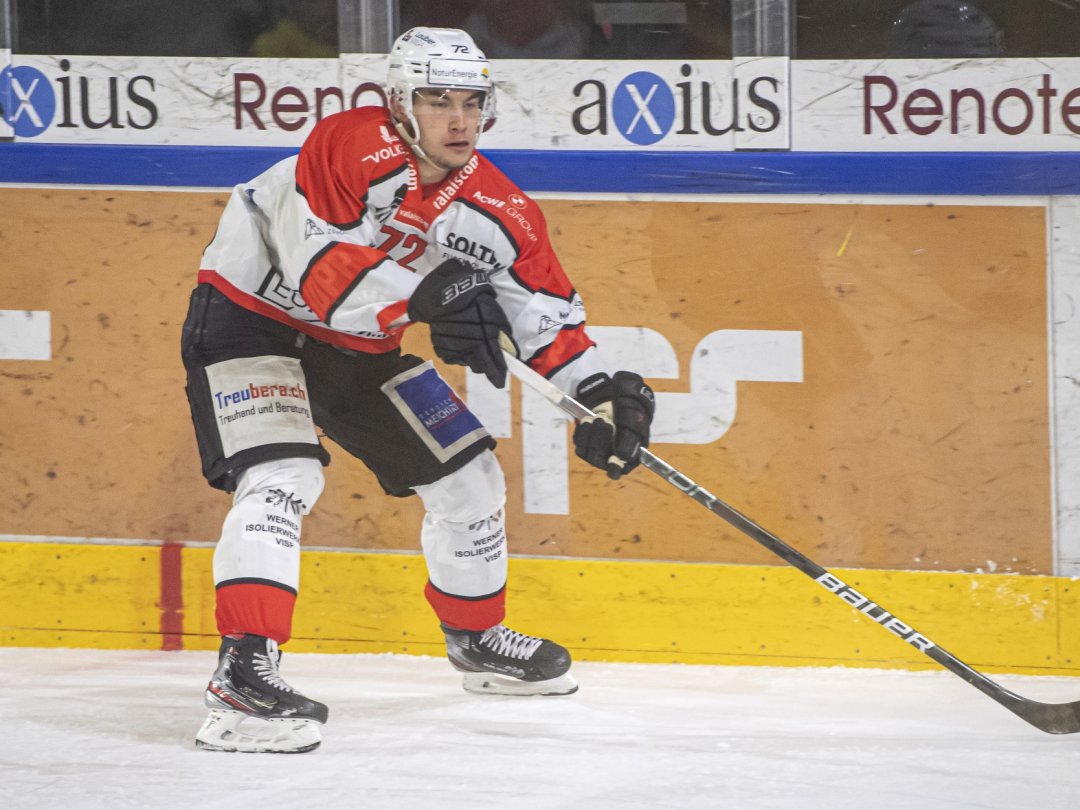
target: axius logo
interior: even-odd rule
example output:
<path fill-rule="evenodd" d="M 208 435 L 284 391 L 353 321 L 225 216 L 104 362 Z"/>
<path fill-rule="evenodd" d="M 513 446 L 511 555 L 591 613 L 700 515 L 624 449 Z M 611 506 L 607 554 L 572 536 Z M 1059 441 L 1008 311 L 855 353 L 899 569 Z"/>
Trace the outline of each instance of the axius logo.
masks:
<path fill-rule="evenodd" d="M 52 126 L 68 129 L 130 129 L 145 130 L 154 127 L 158 120 L 158 108 L 148 93 L 155 91 L 155 80 L 152 76 L 138 75 L 131 77 L 113 75 L 81 76 L 61 75 L 54 80 L 59 89 L 53 88 L 53 80 L 39 69 L 25 65 L 6 66 L 0 73 L 0 103 L 3 107 L 3 118 L 17 137 L 30 138 L 39 136 Z M 57 65 L 64 75 L 72 71 L 72 62 L 62 58 Z"/>
<path fill-rule="evenodd" d="M 649 145 L 662 139 L 670 130 L 675 118 L 675 101 L 673 93 L 660 76 L 650 72 L 642 71 L 629 75 L 617 86 L 612 99 L 612 116 L 619 131 L 631 142 L 641 145 Z"/>
<path fill-rule="evenodd" d="M 3 107 L 3 117 L 17 137 L 35 137 L 48 128 L 52 121 L 56 108 L 56 97 L 48 78 L 37 69 L 25 66 L 9 66 L 0 71 L 0 101 Z"/>
<path fill-rule="evenodd" d="M 774 76 L 758 75 L 748 80 L 730 77 L 730 96 L 722 95 L 720 81 L 690 81 L 695 69 L 689 64 L 683 64 L 678 71 L 685 80 L 673 82 L 651 71 L 638 71 L 625 76 L 611 92 L 603 80 L 586 79 L 573 86 L 573 96 L 583 102 L 572 111 L 571 122 L 574 131 L 582 135 L 608 135 L 611 123 L 626 140 L 638 145 L 652 145 L 672 136 L 719 136 L 748 131 L 763 133 L 777 130 L 782 124 L 781 83 Z M 746 113 L 739 112 L 741 105 L 749 108 Z"/>

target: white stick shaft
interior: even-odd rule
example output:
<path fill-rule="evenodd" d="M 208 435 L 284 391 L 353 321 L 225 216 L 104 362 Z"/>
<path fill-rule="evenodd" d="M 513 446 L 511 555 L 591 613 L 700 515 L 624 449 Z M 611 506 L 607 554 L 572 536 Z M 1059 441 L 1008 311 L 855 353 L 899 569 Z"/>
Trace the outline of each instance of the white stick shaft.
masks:
<path fill-rule="evenodd" d="M 565 393 L 550 381 L 508 352 L 503 351 L 509 372 L 576 420 L 594 418 L 595 414 L 589 409 Z"/>

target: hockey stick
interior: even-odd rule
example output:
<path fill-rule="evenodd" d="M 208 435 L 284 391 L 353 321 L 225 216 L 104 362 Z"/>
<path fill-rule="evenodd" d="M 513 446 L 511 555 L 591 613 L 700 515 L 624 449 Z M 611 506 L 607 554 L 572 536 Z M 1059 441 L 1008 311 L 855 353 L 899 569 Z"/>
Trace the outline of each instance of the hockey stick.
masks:
<path fill-rule="evenodd" d="M 969 666 L 916 630 L 782 540 L 713 495 L 647 449 L 641 448 L 638 456 L 640 463 L 678 490 L 706 508 L 824 587 L 833 594 L 1030 724 L 1047 733 L 1066 734 L 1080 732 L 1080 701 L 1060 704 L 1047 704 L 1022 697 L 1001 686 Z M 509 372 L 576 420 L 591 418 L 596 415 L 508 352 L 504 352 Z"/>

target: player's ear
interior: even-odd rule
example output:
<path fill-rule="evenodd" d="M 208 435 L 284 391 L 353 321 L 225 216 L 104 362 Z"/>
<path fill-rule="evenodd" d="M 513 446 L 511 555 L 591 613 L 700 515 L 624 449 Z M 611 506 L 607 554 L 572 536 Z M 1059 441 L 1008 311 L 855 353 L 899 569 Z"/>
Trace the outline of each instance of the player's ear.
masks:
<path fill-rule="evenodd" d="M 415 138 L 418 135 L 413 131 L 414 127 L 413 123 L 410 119 L 407 111 L 398 97 L 391 95 L 388 101 L 388 107 L 393 121 L 411 137 Z"/>
<path fill-rule="evenodd" d="M 403 123 L 407 122 L 407 115 L 404 106 L 396 94 L 390 94 L 388 101 L 388 106 L 394 120 Z"/>

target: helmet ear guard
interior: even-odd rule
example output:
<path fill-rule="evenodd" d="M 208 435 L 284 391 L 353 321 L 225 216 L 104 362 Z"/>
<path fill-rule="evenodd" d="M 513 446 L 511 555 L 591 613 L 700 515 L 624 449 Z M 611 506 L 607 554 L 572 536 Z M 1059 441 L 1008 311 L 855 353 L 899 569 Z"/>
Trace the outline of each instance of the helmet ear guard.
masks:
<path fill-rule="evenodd" d="M 493 126 L 495 119 L 495 88 L 492 81 L 489 62 L 466 32 L 455 29 L 412 28 L 395 41 L 390 54 L 387 81 L 387 95 L 393 110 L 395 103 L 399 105 L 410 127 L 405 127 L 395 116 L 395 123 L 401 135 L 420 157 L 426 157 L 418 146 L 420 131 L 413 112 L 413 100 L 415 91 L 428 88 L 451 90 L 475 90 L 485 93 L 479 125 L 479 132 L 485 132 Z"/>

